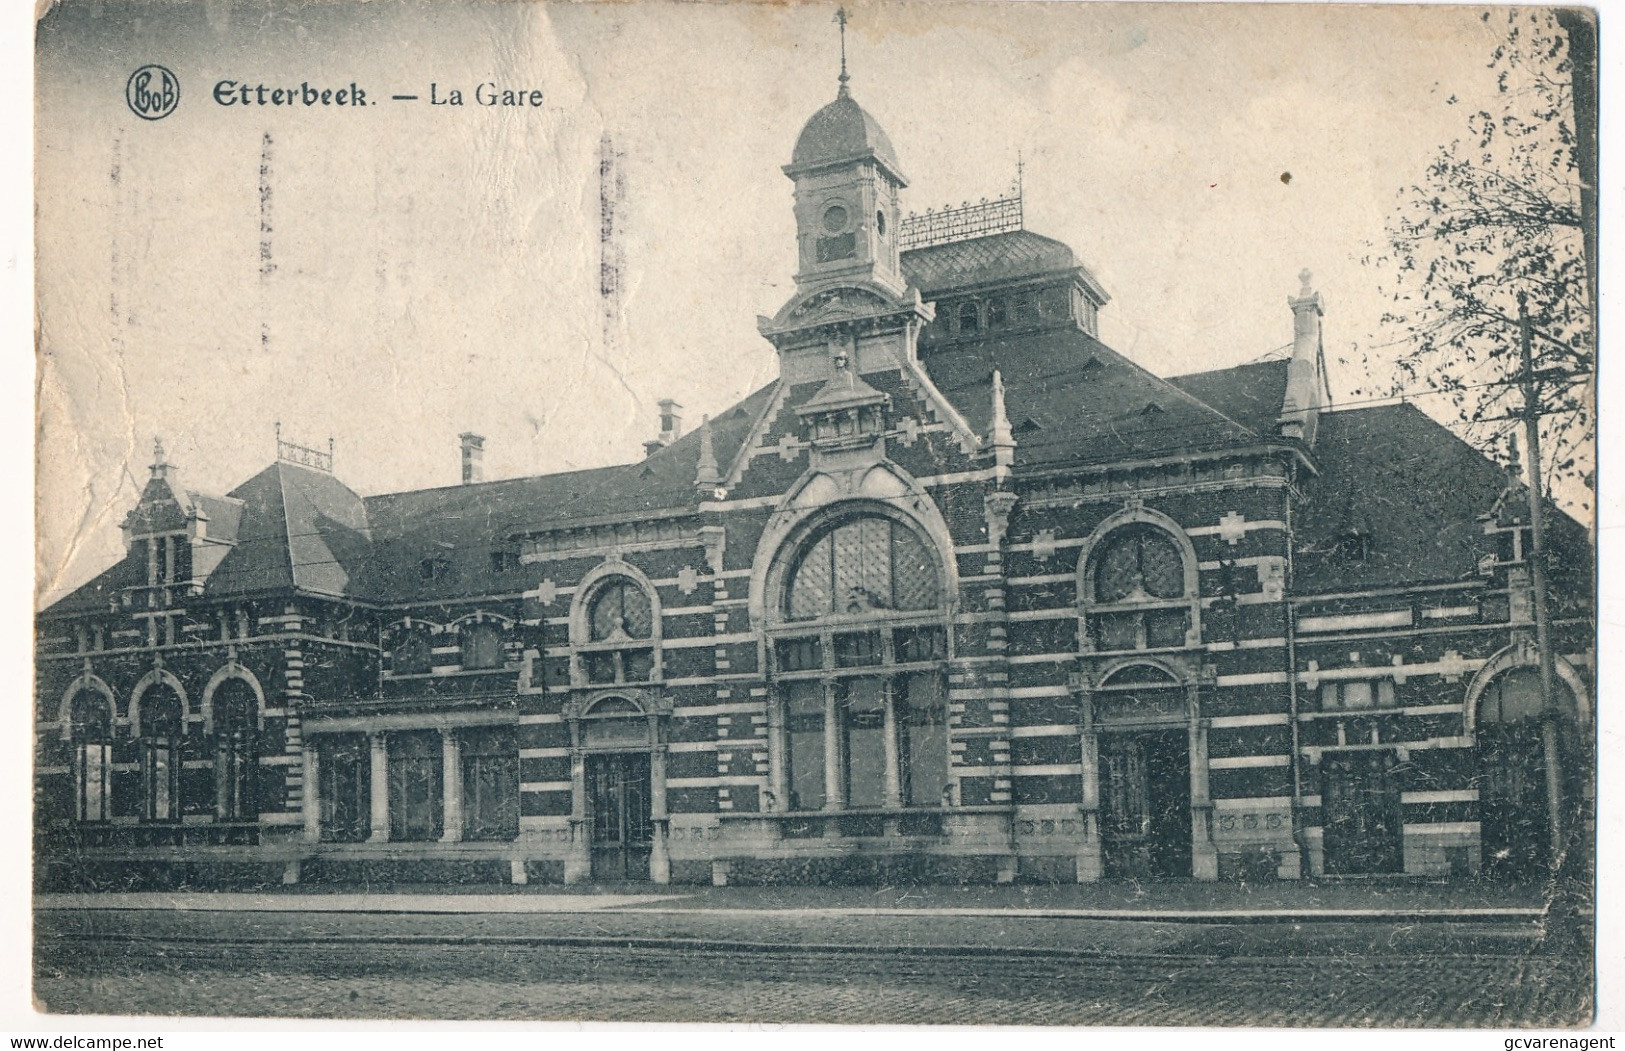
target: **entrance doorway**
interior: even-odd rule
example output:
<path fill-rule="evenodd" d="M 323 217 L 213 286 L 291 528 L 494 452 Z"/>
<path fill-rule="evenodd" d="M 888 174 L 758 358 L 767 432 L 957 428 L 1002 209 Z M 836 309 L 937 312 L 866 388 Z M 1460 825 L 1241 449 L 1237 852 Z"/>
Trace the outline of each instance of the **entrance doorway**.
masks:
<path fill-rule="evenodd" d="M 1400 787 L 1394 772 L 1398 758 L 1391 751 L 1362 751 L 1327 755 L 1322 760 L 1322 785 L 1324 872 L 1329 875 L 1370 875 L 1403 872 L 1403 832 Z"/>
<path fill-rule="evenodd" d="M 1103 860 L 1108 878 L 1189 877 L 1192 873 L 1192 838 L 1188 731 L 1171 729 L 1164 731 L 1104 733 L 1100 739 Z"/>
<path fill-rule="evenodd" d="M 591 874 L 593 879 L 611 881 L 641 881 L 650 879 L 650 854 L 653 838 L 650 758 L 647 753 L 590 754 L 586 760 L 586 780 L 591 828 Z"/>
<path fill-rule="evenodd" d="M 1544 707 L 1538 668 L 1519 665 L 1506 670 L 1489 683 L 1478 702 L 1478 784 L 1482 873 L 1492 878 L 1514 880 L 1539 880 L 1551 876 L 1552 859 L 1546 752 L 1542 716 Z M 1579 713 L 1573 692 L 1561 679 L 1554 683 L 1556 694 L 1553 699 L 1560 716 L 1558 738 L 1558 768 L 1562 775 L 1559 799 L 1572 850 L 1582 823 L 1581 806 L 1584 781 L 1572 747 Z"/>

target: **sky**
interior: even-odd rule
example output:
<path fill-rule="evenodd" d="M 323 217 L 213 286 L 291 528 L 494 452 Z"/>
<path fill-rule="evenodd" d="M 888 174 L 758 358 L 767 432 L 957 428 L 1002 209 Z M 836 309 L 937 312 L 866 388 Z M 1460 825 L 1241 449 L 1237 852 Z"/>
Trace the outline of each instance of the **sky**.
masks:
<path fill-rule="evenodd" d="M 795 264 L 790 182 L 781 171 L 804 120 L 834 97 L 840 52 L 832 4 L 235 3 L 65 0 L 41 20 L 36 53 L 36 257 L 39 396 L 36 602 L 46 603 L 119 557 L 118 523 L 135 500 L 159 436 L 187 487 L 225 493 L 272 462 L 275 434 L 324 449 L 332 437 L 338 477 L 363 494 L 457 483 L 459 432 L 485 435 L 487 477 L 519 476 L 633 460 L 658 429 L 656 401 L 675 397 L 690 427 L 772 380 L 777 361 L 755 324 L 790 298 Z M 1497 36 L 1473 8 L 1200 5 L 851 3 L 847 45 L 853 95 L 888 131 L 907 179 L 905 212 L 1003 193 L 1022 166 L 1026 227 L 1068 243 L 1113 296 L 1100 317 L 1104 341 L 1164 376 L 1243 363 L 1279 350 L 1291 341 L 1290 297 L 1306 267 L 1326 302 L 1325 337 L 1334 397 L 1367 379 L 1349 362 L 1386 341 L 1377 273 L 1359 263 L 1438 146 L 1463 133 L 1463 108 L 1494 97 L 1488 58 Z M 599 295 L 598 149 L 607 132 L 621 155 L 624 289 L 620 322 L 606 338 Z M 218 82 L 365 89 L 362 108 L 219 105 L 211 93 Z M 182 101 L 164 120 L 139 120 L 124 103 L 130 72 L 152 62 L 175 72 Z M 472 105 L 478 83 L 542 92 L 539 108 Z M 429 105 L 436 98 L 461 90 L 466 106 Z"/>

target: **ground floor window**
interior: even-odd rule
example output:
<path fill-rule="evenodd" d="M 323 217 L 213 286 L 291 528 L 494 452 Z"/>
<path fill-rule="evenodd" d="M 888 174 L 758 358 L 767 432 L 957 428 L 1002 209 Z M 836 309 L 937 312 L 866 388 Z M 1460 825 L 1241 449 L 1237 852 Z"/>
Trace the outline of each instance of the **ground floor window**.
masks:
<path fill-rule="evenodd" d="M 945 691 L 940 673 L 934 671 L 850 676 L 788 682 L 782 688 L 782 775 L 791 811 L 825 809 L 832 799 L 844 809 L 944 805 L 950 781 Z"/>
<path fill-rule="evenodd" d="M 789 683 L 785 688 L 787 753 L 790 809 L 796 811 L 821 809 L 825 803 L 825 717 L 824 684 L 814 679 Z"/>
<path fill-rule="evenodd" d="M 80 821 L 92 822 L 107 821 L 111 816 L 112 749 L 110 700 L 93 691 L 81 690 L 70 701 L 69 732 L 73 747 L 73 772 L 75 784 L 75 817 Z"/>
<path fill-rule="evenodd" d="M 332 842 L 358 842 L 366 839 L 370 831 L 370 753 L 367 738 L 360 734 L 340 734 L 319 737 L 318 756 L 318 784 L 321 839 Z"/>
<path fill-rule="evenodd" d="M 427 841 L 439 839 L 443 830 L 442 773 L 443 757 L 441 737 L 436 731 L 389 734 L 388 750 L 390 837 L 391 841 Z"/>
<path fill-rule="evenodd" d="M 466 732 L 461 741 L 464 820 L 464 838 L 472 840 L 510 840 L 517 837 L 519 829 L 518 757 L 516 739 L 512 730 L 504 728 Z"/>
<path fill-rule="evenodd" d="M 239 677 L 224 681 L 213 696 L 213 721 L 216 738 L 215 762 L 216 815 L 219 820 L 248 820 L 257 816 L 255 785 L 258 764 L 257 745 L 257 728 L 258 700 L 251 687 Z"/>
<path fill-rule="evenodd" d="M 165 683 L 158 683 L 149 688 L 141 698 L 139 714 L 140 767 L 143 801 L 143 817 L 149 821 L 171 821 L 179 818 L 179 750 L 181 742 L 182 718 L 181 701 L 174 688 Z"/>

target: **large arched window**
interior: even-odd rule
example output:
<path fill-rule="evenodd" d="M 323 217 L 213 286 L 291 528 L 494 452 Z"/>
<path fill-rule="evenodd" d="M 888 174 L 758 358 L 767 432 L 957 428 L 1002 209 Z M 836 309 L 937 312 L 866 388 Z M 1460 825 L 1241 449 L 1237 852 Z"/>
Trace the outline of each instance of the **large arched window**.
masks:
<path fill-rule="evenodd" d="M 258 701 L 253 689 L 245 680 L 233 677 L 223 681 L 212 696 L 213 723 L 216 740 L 215 771 L 216 818 L 224 821 L 253 819 L 257 814 L 255 786 L 258 760 L 257 749 Z"/>
<path fill-rule="evenodd" d="M 790 571 L 785 597 L 785 618 L 794 622 L 834 615 L 858 614 L 876 610 L 927 610 L 939 604 L 939 585 L 937 568 L 923 541 L 913 530 L 890 519 L 877 516 L 864 516 L 843 521 L 814 534 L 802 549 Z"/>
<path fill-rule="evenodd" d="M 88 688 L 76 693 L 70 702 L 69 733 L 73 748 L 73 771 L 75 782 L 75 817 L 81 821 L 107 821 L 111 816 L 112 718 L 110 698 Z"/>
<path fill-rule="evenodd" d="M 779 685 L 772 732 L 774 759 L 773 809 L 796 811 L 941 807 L 951 794 L 945 675 L 948 642 L 941 563 L 924 537 L 909 524 L 876 511 L 834 518 L 804 534 L 770 578 L 781 590 L 772 597 L 778 617 L 770 630 L 773 669 Z"/>
<path fill-rule="evenodd" d="M 1087 647 L 1098 652 L 1177 648 L 1194 644 L 1197 598 L 1193 584 L 1194 574 L 1187 551 L 1167 529 L 1147 521 L 1131 521 L 1107 531 L 1087 552 L 1080 594 L 1085 611 Z"/>
<path fill-rule="evenodd" d="M 142 694 L 139 709 L 142 787 L 145 819 L 151 821 L 170 821 L 179 819 L 179 769 L 183 712 L 179 695 L 169 683 L 157 682 Z"/>
<path fill-rule="evenodd" d="M 656 677 L 657 625 L 654 604 L 650 593 L 632 576 L 612 572 L 591 587 L 585 603 L 584 638 L 578 642 L 581 674 L 587 684 L 614 684 L 650 681 Z"/>

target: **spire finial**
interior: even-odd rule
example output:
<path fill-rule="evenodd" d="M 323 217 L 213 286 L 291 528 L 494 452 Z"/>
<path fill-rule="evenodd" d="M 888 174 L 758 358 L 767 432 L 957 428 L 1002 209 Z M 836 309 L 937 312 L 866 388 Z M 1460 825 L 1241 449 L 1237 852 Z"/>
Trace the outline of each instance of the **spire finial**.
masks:
<path fill-rule="evenodd" d="M 702 496 L 710 497 L 721 484 L 722 479 L 715 454 L 709 415 L 702 417 L 700 429 L 700 445 L 695 482 L 695 486 Z"/>
<path fill-rule="evenodd" d="M 839 25 L 841 65 L 838 79 L 839 83 L 838 94 L 843 97 L 849 94 L 847 86 L 850 79 L 847 71 L 846 44 L 845 33 L 848 17 L 843 5 L 837 11 L 834 19 Z"/>
<path fill-rule="evenodd" d="M 162 439 L 163 438 L 155 436 L 154 441 L 154 459 L 155 465 L 166 465 L 166 455 Z"/>

